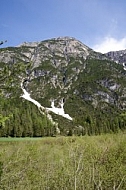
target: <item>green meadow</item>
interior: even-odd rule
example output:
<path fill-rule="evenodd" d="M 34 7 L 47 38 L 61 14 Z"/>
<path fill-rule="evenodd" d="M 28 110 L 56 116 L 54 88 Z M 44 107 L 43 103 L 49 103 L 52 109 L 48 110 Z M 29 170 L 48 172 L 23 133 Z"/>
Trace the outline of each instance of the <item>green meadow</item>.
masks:
<path fill-rule="evenodd" d="M 119 133 L 117 134 L 108 134 L 97 136 L 83 136 L 78 137 L 74 136 L 70 137 L 65 137 L 61 136 L 57 137 L 31 138 L 0 138 L 0 189 L 3 190 L 125 190 L 126 188 L 126 133 Z"/>

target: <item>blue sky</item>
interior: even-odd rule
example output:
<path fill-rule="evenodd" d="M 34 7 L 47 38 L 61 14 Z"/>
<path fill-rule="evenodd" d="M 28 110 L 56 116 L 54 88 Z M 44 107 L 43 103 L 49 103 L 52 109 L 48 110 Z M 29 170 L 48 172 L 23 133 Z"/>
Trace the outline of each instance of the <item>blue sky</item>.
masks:
<path fill-rule="evenodd" d="M 16 46 L 20 44 L 25 41 L 31 42 L 32 41 L 41 41 L 43 40 L 61 36 L 67 36 L 74 37 L 95 50 L 103 52 L 111 50 L 126 49 L 126 26 L 125 22 L 126 16 L 126 0 L 0 0 L 0 11 L 1 9 L 0 18 L 0 40 L 7 40 L 7 43 L 1 46 L 2 47 L 12 46 Z"/>

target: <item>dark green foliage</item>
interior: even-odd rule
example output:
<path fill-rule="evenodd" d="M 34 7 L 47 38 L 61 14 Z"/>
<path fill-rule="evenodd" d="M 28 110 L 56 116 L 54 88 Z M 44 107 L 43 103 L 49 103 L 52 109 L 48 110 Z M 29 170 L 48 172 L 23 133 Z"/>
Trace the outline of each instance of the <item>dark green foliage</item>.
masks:
<path fill-rule="evenodd" d="M 3 125 L 0 129 L 0 136 L 5 137 L 9 137 L 7 136 L 14 137 L 24 137 L 28 136 L 32 137 L 37 136 L 35 137 L 44 136 L 50 136 L 54 133 L 55 134 L 54 128 L 52 124 L 50 123 L 46 117 L 46 116 L 40 114 L 36 107 L 32 104 L 26 101 L 22 102 L 22 101 L 19 103 L 13 100 L 6 100 L 2 107 L 1 112 L 3 115 L 3 117 L 5 117 L 11 113 L 12 115 L 13 116 L 8 119 L 10 120 L 6 120 L 4 126 Z"/>

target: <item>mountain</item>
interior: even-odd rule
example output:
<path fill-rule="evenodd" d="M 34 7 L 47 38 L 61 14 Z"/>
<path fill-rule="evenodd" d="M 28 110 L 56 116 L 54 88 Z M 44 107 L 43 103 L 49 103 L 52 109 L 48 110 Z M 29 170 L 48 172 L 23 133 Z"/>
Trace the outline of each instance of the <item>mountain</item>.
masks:
<path fill-rule="evenodd" d="M 0 97 L 1 104 L 0 113 L 0 119 L 1 125 L 0 132 L 0 136 L 47 136 L 54 135 L 58 133 L 62 135 L 70 135 L 75 134 L 79 135 L 90 134 L 99 134 L 105 132 L 116 132 L 119 130 L 124 130 L 126 123 L 125 115 L 126 105 L 126 74 L 124 62 L 119 61 L 117 65 L 118 57 L 116 53 L 101 54 L 94 51 L 79 41 L 74 38 L 68 37 L 60 37 L 38 42 L 26 42 L 16 47 L 0 48 Z"/>

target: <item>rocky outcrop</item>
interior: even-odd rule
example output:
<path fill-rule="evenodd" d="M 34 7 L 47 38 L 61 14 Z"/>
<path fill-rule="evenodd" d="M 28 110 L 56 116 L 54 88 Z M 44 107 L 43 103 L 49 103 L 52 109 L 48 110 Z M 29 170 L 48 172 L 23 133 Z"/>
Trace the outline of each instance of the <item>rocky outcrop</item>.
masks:
<path fill-rule="evenodd" d="M 126 50 L 122 50 L 118 51 L 112 51 L 105 54 L 106 56 L 117 63 L 121 64 L 126 63 Z"/>

